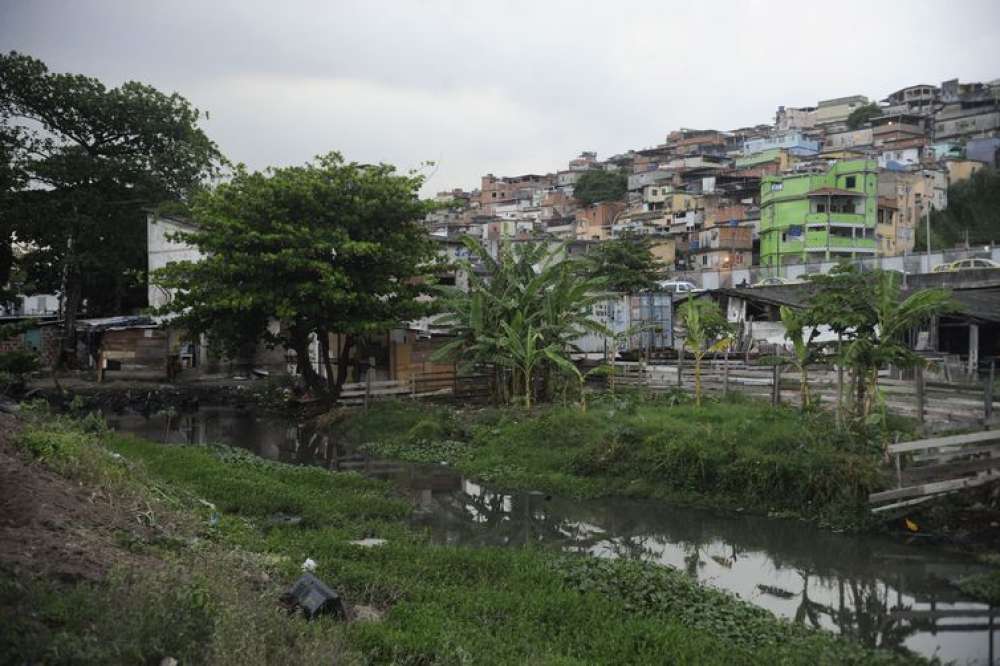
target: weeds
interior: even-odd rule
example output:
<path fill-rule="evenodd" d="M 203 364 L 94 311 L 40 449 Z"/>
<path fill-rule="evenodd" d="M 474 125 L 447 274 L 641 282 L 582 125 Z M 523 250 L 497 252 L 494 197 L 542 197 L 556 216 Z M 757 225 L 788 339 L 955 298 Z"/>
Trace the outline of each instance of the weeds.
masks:
<path fill-rule="evenodd" d="M 152 662 L 169 655 L 186 663 L 498 663 L 606 663 L 749 664 L 876 663 L 905 660 L 889 653 L 873 652 L 828 635 L 792 626 L 733 597 L 697 586 L 672 570 L 652 566 L 601 562 L 539 550 L 432 546 L 404 525 L 408 509 L 385 484 L 348 474 L 257 461 L 228 449 L 166 446 L 101 432 L 98 438 L 78 429 L 79 440 L 47 446 L 53 427 L 63 437 L 74 433 L 67 424 L 43 422 L 27 426 L 23 446 L 60 461 L 92 449 L 103 465 L 120 465 L 103 446 L 127 459 L 134 481 L 157 512 L 165 511 L 151 487 L 168 496 L 200 526 L 184 547 L 176 539 L 125 546 L 164 563 L 150 571 L 126 568 L 104 583 L 70 586 L 40 581 L 0 587 L 0 605 L 12 618 L 2 628 L 12 662 Z M 560 469 L 585 445 L 596 445 L 608 434 L 619 449 L 608 465 L 664 424 L 640 406 L 618 430 L 593 432 L 594 422 L 579 423 L 579 412 L 554 410 L 535 420 L 519 412 L 467 414 L 461 427 L 475 449 L 474 463 L 484 477 L 494 473 L 521 484 L 539 478 L 558 484 Z M 308 624 L 278 613 L 274 602 L 281 587 L 293 581 L 305 556 L 317 560 L 316 575 L 336 588 L 350 604 L 369 604 L 386 611 L 382 621 L 344 625 L 325 620 Z M 456 433 L 450 414 L 443 417 L 444 428 L 418 424 L 429 415 L 394 419 L 389 440 L 424 447 L 428 433 Z M 536 445 L 533 459 L 502 463 L 497 447 L 511 433 L 521 438 L 505 441 L 516 451 Z M 374 550 L 348 543 L 363 536 L 382 536 L 388 543 Z M 296 523 L 272 520 L 277 515 L 302 517 Z M 220 513 L 215 525 L 206 520 L 209 511 Z"/>

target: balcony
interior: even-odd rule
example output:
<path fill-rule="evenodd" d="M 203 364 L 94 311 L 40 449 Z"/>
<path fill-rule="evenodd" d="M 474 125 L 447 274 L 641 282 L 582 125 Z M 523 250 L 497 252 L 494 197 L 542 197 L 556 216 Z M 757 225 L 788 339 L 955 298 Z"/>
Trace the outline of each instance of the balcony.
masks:
<path fill-rule="evenodd" d="M 810 213 L 806 215 L 806 224 L 826 224 L 828 220 L 832 224 L 846 224 L 863 226 L 866 222 L 866 216 L 863 214 L 841 213 Z"/>

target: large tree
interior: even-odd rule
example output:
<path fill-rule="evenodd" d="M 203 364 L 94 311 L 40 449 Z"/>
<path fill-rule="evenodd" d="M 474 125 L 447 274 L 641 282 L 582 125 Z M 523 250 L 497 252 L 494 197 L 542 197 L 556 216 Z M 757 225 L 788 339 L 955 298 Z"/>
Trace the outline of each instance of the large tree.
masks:
<path fill-rule="evenodd" d="M 0 278 L 4 278 L 4 260 L 15 241 L 25 253 L 25 273 L 36 288 L 61 293 L 64 335 L 60 362 L 68 365 L 75 357 L 75 322 L 84 301 L 89 314 L 117 313 L 127 306 L 129 294 L 141 294 L 141 275 L 145 268 L 145 208 L 167 201 L 182 201 L 217 171 L 222 159 L 216 147 L 198 127 L 200 113 L 178 94 L 166 95 L 143 83 L 129 82 L 110 89 L 97 79 L 79 75 L 50 73 L 42 61 L 13 52 L 0 56 L 0 149 L 7 174 L 1 178 L 14 181 L 0 201 Z"/>
<path fill-rule="evenodd" d="M 855 130 L 860 128 L 873 119 L 881 116 L 882 112 L 878 105 L 874 103 L 871 103 L 861 106 L 853 110 L 849 115 L 846 121 L 848 129 Z"/>
<path fill-rule="evenodd" d="M 623 198 L 627 189 L 627 176 L 622 171 L 594 170 L 583 172 L 574 185 L 572 196 L 583 205 L 589 205 L 603 201 L 617 201 Z"/>
<path fill-rule="evenodd" d="M 950 186 L 948 190 L 948 206 L 943 210 L 933 210 L 931 220 L 932 248 L 936 249 L 953 247 L 968 241 L 971 246 L 1000 241 L 1000 171 L 993 168 L 985 168 L 978 171 L 969 178 Z M 925 224 L 917 224 L 917 236 L 916 249 L 926 250 Z"/>
<path fill-rule="evenodd" d="M 651 242 L 647 237 L 627 235 L 620 238 L 599 243 L 586 254 L 581 262 L 584 273 L 592 277 L 603 278 L 607 289 L 631 294 L 655 288 L 660 275 L 660 268 L 650 248 Z"/>
<path fill-rule="evenodd" d="M 429 207 L 417 197 L 423 177 L 398 174 L 392 166 L 346 163 L 338 153 L 330 153 L 307 165 L 253 172 L 238 166 L 231 180 L 196 198 L 192 209 L 195 231 L 179 234 L 183 240 L 197 246 L 205 256 L 200 262 L 175 262 L 152 276 L 160 286 L 178 291 L 164 310 L 179 315 L 179 323 L 193 335 L 203 334 L 233 356 L 245 344 L 261 342 L 294 350 L 303 379 L 314 392 L 336 398 L 346 378 L 351 352 L 361 336 L 380 333 L 429 313 L 432 305 L 421 297 L 431 295 L 427 275 L 433 272 L 437 251 L 420 223 Z M 325 378 L 309 363 L 309 347 L 313 339 L 318 340 Z M 329 345 L 331 332 L 345 335 L 334 372 Z"/>

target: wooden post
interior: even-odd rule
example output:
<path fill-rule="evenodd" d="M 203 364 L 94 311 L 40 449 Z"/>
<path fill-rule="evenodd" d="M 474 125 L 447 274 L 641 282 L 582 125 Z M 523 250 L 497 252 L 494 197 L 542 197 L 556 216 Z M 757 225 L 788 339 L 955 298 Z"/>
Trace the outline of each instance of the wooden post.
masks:
<path fill-rule="evenodd" d="M 838 332 L 837 355 L 837 394 L 836 417 L 836 421 L 838 425 L 843 426 L 845 422 L 843 411 L 844 411 L 844 405 L 843 380 L 844 380 L 842 352 L 842 334 Z"/>
<path fill-rule="evenodd" d="M 993 392 L 995 380 L 995 372 L 996 360 L 991 360 L 987 377 L 987 382 L 984 388 L 984 424 L 986 429 L 990 429 L 990 423 L 993 417 Z"/>
<path fill-rule="evenodd" d="M 678 388 L 682 388 L 683 365 L 684 359 L 684 351 L 683 346 L 679 353 L 678 359 L 677 374 L 677 384 Z"/>
<path fill-rule="evenodd" d="M 772 405 L 776 406 L 780 404 L 780 384 L 781 366 L 777 362 L 773 367 L 772 376 Z"/>
<path fill-rule="evenodd" d="M 364 409 L 367 410 L 370 402 L 372 389 L 372 383 L 374 367 L 374 358 L 370 357 L 368 367 L 366 374 L 366 383 L 364 401 Z"/>
<path fill-rule="evenodd" d="M 972 322 L 969 326 L 969 348 L 967 370 L 969 376 L 974 380 L 978 371 L 979 325 Z"/>
<path fill-rule="evenodd" d="M 925 420 L 925 391 L 924 370 L 923 366 L 917 366 L 915 373 L 915 384 L 917 403 L 917 417 L 919 422 L 923 424 Z"/>
<path fill-rule="evenodd" d="M 727 396 L 729 392 L 729 376 L 730 370 L 728 358 L 729 356 L 729 351 L 727 347 L 725 354 L 724 362 L 723 387 L 723 397 Z"/>

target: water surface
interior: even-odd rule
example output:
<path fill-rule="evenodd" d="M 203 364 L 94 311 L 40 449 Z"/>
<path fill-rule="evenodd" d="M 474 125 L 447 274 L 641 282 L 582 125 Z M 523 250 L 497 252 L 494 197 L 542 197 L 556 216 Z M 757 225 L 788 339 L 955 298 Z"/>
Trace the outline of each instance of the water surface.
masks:
<path fill-rule="evenodd" d="M 417 505 L 413 519 L 436 543 L 493 546 L 537 544 L 600 556 L 641 559 L 675 567 L 699 582 L 730 591 L 789 620 L 842 633 L 869 646 L 908 650 L 962 664 L 992 664 L 1000 653 L 1000 610 L 967 598 L 948 582 L 984 569 L 969 558 L 925 544 L 902 543 L 885 537 L 836 534 L 793 521 L 673 506 L 661 502 L 615 498 L 576 500 L 529 492 L 499 493 L 444 466 L 410 464 L 377 460 L 340 450 L 330 438 L 301 428 L 296 423 L 230 408 L 204 408 L 198 413 L 170 416 L 111 415 L 112 427 L 158 441 L 173 443 L 223 443 L 246 448 L 267 459 L 356 471 L 391 481 Z"/>

